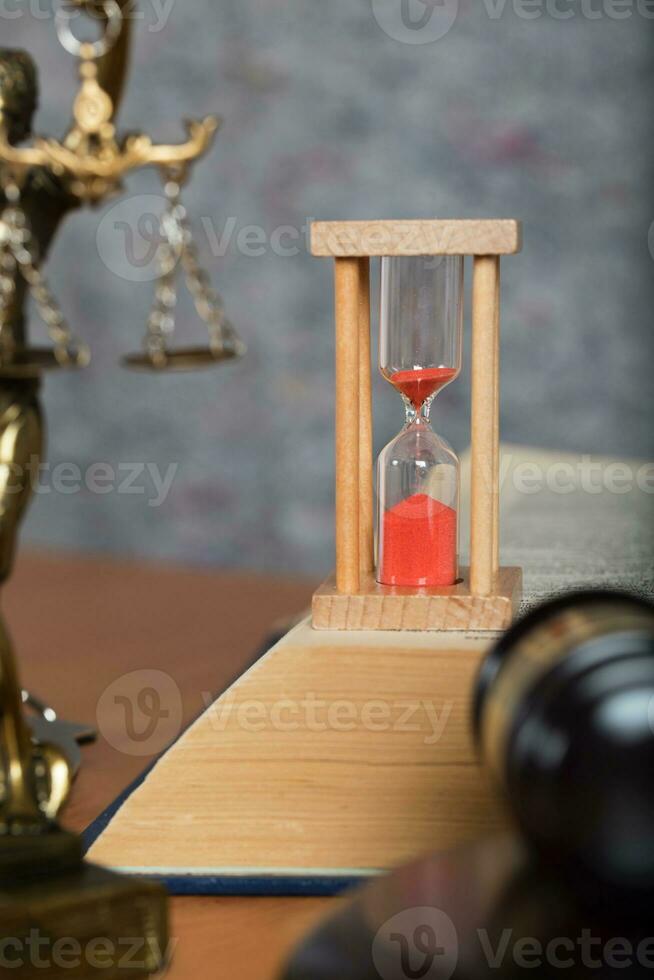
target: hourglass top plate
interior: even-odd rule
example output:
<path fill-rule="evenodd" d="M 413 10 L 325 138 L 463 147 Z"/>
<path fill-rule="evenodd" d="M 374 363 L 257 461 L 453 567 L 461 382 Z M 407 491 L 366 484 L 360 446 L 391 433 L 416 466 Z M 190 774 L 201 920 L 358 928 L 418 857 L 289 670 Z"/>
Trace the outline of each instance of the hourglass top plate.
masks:
<path fill-rule="evenodd" d="M 311 224 L 311 253 L 316 256 L 349 257 L 430 255 L 505 255 L 520 252 L 522 245 L 522 223 L 513 219 L 490 219 L 478 220 L 456 219 L 424 220 L 317 221 Z"/>

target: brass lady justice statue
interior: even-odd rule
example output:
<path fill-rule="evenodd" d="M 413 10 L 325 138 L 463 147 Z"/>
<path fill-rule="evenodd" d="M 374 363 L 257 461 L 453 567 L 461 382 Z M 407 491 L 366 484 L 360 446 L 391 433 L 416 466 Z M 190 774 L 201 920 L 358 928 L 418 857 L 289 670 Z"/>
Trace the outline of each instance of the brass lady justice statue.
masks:
<path fill-rule="evenodd" d="M 21 695 L 8 634 L 0 620 L 0 719 L 2 735 L 4 782 L 0 803 L 0 834 L 47 832 L 68 793 L 71 780 L 70 767 L 63 753 L 53 747 L 34 746 L 22 714 Z M 30 498 L 33 475 L 38 470 L 43 444 L 43 419 L 38 395 L 40 380 L 38 364 L 19 363 L 0 367 L 0 586 L 7 580 L 12 568 L 19 525 Z M 9 144 L 17 144 L 29 136 L 37 99 L 36 67 L 25 52 L 0 50 L 0 130 Z M 63 214 L 79 202 L 45 168 L 34 168 L 25 177 L 21 195 L 23 208 L 38 242 L 39 256 L 45 255 Z M 3 280 L 0 303 L 0 345 L 6 353 L 27 351 L 25 315 L 26 281 L 7 259 L 6 238 L 11 233 L 1 215 L 0 220 L 0 276 Z M 5 191 L 0 187 L 0 206 L 3 212 L 12 204 L 10 183 Z"/>
<path fill-rule="evenodd" d="M 27 506 L 43 451 L 43 417 L 38 395 L 42 368 L 55 365 L 51 352 L 28 346 L 25 308 L 30 278 L 39 294 L 36 298 L 58 343 L 70 349 L 73 342 L 36 266 L 44 260 L 62 217 L 81 202 L 47 165 L 16 171 L 5 165 L 0 190 L 0 587 L 11 573 L 20 522 Z M 71 766 L 64 753 L 53 745 L 35 746 L 22 715 L 21 698 L 9 637 L 0 620 L 0 726 L 3 749 L 2 792 L 0 796 L 0 834 L 47 832 L 70 790 Z M 26 52 L 0 49 L 0 137 L 12 147 L 29 138 L 37 102 L 37 74 L 33 61 Z M 124 23 L 120 38 L 101 63 L 98 78 L 116 103 L 120 97 L 129 41 L 129 22 Z M 26 250 L 22 271 L 8 247 L 10 237 Z M 75 353 L 79 364 L 84 362 L 86 352 L 81 348 Z M 20 211 L 12 208 L 20 199 Z"/>
<path fill-rule="evenodd" d="M 64 48 L 79 59 L 80 86 L 73 107 L 73 124 L 61 142 L 32 136 L 32 119 L 37 103 L 36 66 L 25 52 L 0 49 L 0 586 L 11 572 L 19 524 L 29 501 L 33 475 L 37 471 L 43 448 L 43 418 L 38 396 L 41 373 L 47 368 L 85 366 L 89 351 L 73 336 L 40 270 L 62 217 L 81 204 L 97 204 L 121 189 L 122 178 L 136 167 L 154 166 L 161 172 L 167 204 L 160 223 L 159 278 L 142 352 L 126 358 L 128 366 L 152 370 L 183 369 L 239 356 L 245 350 L 225 317 L 221 301 L 201 266 L 179 194 L 192 164 L 210 148 L 219 122 L 213 117 L 187 122 L 188 140 L 175 146 L 156 145 L 144 133 L 117 139 L 113 120 L 125 77 L 130 31 L 130 0 L 62 0 L 55 17 L 58 37 Z M 76 869 L 77 878 L 65 884 L 73 904 L 85 889 L 87 903 L 96 896 L 106 915 L 109 903 L 138 898 L 132 935 L 161 940 L 166 928 L 161 891 L 81 864 L 79 841 L 59 829 L 55 818 L 67 796 L 72 778 L 72 761 L 56 740 L 31 734 L 22 713 L 21 693 L 9 638 L 0 621 L 0 900 L 8 873 Z M 182 271 L 198 313 L 208 332 L 208 346 L 171 350 L 178 270 Z M 29 341 L 24 309 L 30 293 L 53 341 L 51 348 L 34 347 Z M 100 22 L 101 38 L 94 42 L 78 40 L 72 28 L 72 14 L 91 14 Z M 161 964 L 155 948 L 145 972 Z"/>
<path fill-rule="evenodd" d="M 0 587 L 11 574 L 19 526 L 30 498 L 33 478 L 38 471 L 43 449 L 43 419 L 39 398 L 41 367 L 48 366 L 45 352 L 29 348 L 25 314 L 28 280 L 20 271 L 7 246 L 10 234 L 26 245 L 26 236 L 33 236 L 35 247 L 32 259 L 41 264 L 63 216 L 81 203 L 58 176 L 47 166 L 34 166 L 19 173 L 7 168 L 0 189 L 0 403 Z M 0 796 L 0 834 L 47 832 L 70 790 L 71 770 L 68 758 L 54 746 L 35 746 L 22 715 L 21 694 L 8 634 L 0 619 L 0 726 L 3 748 L 3 790 Z M 29 138 L 38 97 L 36 67 L 26 52 L 0 49 L 0 132 L 3 141 L 14 147 Z M 100 64 L 99 79 L 117 105 L 122 87 L 128 49 L 130 24 L 126 20 L 116 44 Z M 6 222 L 7 211 L 19 198 L 25 222 L 19 217 L 17 227 Z M 61 328 L 61 318 L 55 306 L 48 307 L 50 325 Z M 47 288 L 42 280 L 36 283 L 45 301 Z"/>

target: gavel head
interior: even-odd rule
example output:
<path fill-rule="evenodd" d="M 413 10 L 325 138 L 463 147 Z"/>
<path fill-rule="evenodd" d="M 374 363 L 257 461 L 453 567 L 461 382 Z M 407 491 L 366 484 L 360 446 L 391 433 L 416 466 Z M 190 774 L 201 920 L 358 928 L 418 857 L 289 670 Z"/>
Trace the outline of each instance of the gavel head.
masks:
<path fill-rule="evenodd" d="M 634 896 L 654 895 L 654 606 L 643 600 L 607 590 L 568 594 L 534 610 L 505 633 L 484 663 L 478 681 L 474 711 L 476 733 L 481 754 L 505 792 L 518 823 L 528 841 L 576 882 L 594 889 L 605 885 Z"/>

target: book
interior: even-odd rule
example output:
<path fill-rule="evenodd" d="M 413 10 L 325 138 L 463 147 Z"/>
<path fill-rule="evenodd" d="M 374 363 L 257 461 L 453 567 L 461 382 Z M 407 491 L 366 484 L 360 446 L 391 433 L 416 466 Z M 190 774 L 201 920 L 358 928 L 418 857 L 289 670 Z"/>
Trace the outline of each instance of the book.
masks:
<path fill-rule="evenodd" d="M 158 877 L 176 894 L 330 894 L 428 851 L 446 849 L 506 826 L 503 803 L 478 764 L 468 714 L 479 664 L 498 634 L 462 632 L 316 631 L 306 617 L 269 650 L 225 692 L 192 725 L 125 796 L 89 830 L 89 859 L 123 872 Z M 612 586 L 652 596 L 654 589 L 654 465 L 645 461 L 603 459 L 504 445 L 501 460 L 502 561 L 524 567 L 524 608 L 558 591 L 576 586 Z M 462 460 L 462 486 L 468 486 L 469 457 Z M 462 493 L 463 541 L 468 506 Z"/>

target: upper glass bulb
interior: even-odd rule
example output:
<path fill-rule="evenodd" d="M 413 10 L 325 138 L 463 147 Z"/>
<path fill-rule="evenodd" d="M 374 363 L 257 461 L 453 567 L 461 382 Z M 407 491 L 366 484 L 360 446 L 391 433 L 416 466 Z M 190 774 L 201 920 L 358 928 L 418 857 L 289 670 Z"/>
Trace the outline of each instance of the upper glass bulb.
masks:
<path fill-rule="evenodd" d="M 381 282 L 380 349 L 380 369 L 385 378 L 396 387 L 416 412 L 441 389 L 457 377 L 461 368 L 463 303 L 462 298 L 463 274 L 463 257 L 419 256 L 415 257 L 388 257 L 382 259 Z"/>

